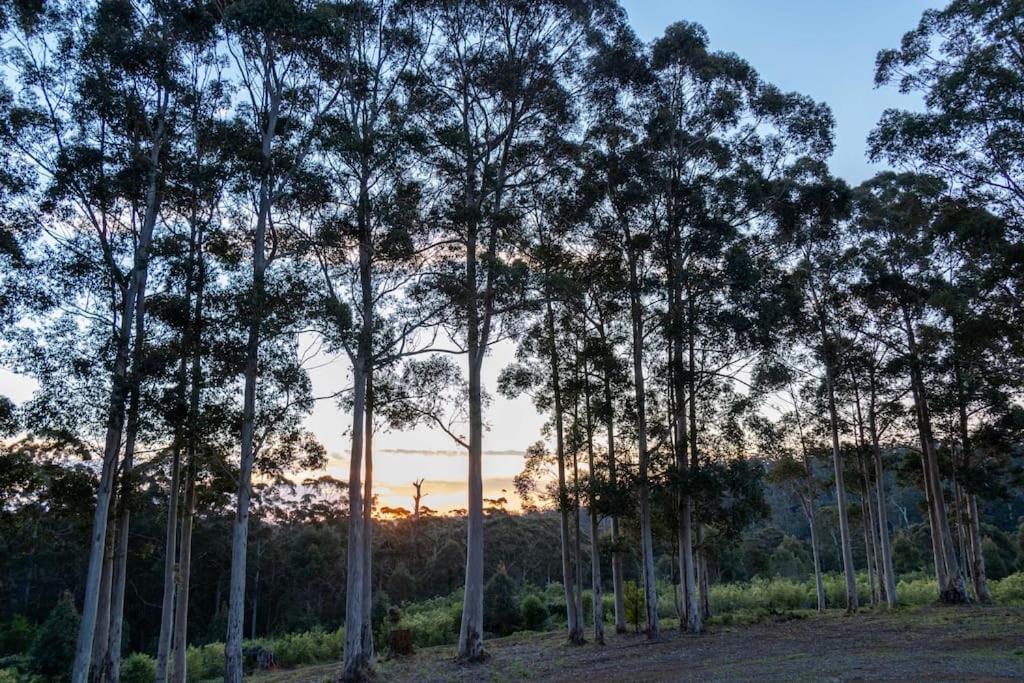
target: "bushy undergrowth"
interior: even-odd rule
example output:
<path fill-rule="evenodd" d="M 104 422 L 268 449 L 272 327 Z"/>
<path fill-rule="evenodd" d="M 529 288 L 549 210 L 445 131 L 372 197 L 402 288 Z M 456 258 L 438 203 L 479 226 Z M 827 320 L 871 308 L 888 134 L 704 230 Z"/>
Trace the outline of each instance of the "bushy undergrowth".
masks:
<path fill-rule="evenodd" d="M 772 618 L 801 618 L 816 609 L 816 593 L 813 580 L 777 579 L 755 579 L 749 582 L 712 585 L 710 593 L 713 625 L 744 625 Z M 457 591 L 450 595 L 402 605 L 400 610 L 392 610 L 397 621 L 393 627 L 411 630 L 414 645 L 419 648 L 453 644 L 457 640 L 461 617 L 462 593 Z M 290 668 L 340 660 L 343 651 L 344 627 L 333 631 L 315 630 L 245 642 L 246 647 L 256 645 L 272 652 L 279 667 Z M 519 629 L 538 631 L 563 629 L 566 617 L 564 594 L 561 584 L 551 584 L 543 589 L 528 585 L 520 586 L 515 595 L 516 623 Z M 188 681 L 194 683 L 218 679 L 224 674 L 224 647 L 221 642 L 189 648 L 187 653 Z M 936 579 L 921 572 L 903 575 L 897 584 L 898 605 L 903 606 L 922 606 L 937 603 Z M 1024 571 L 988 583 L 992 598 L 996 604 L 1024 605 Z M 135 653 L 122 662 L 121 679 L 126 683 L 137 683 L 152 680 L 156 666 L 151 656 Z M 30 656 L 4 658 L 0 665 L 0 683 L 19 683 L 31 669 Z M 823 577 L 827 608 L 845 608 L 845 583 L 841 574 L 831 574 Z M 659 612 L 671 627 L 679 591 L 670 584 L 658 584 Z M 632 606 L 637 622 L 643 619 L 643 589 L 629 581 L 626 590 L 627 616 Z M 614 598 L 609 591 L 602 596 L 606 622 L 614 621 Z M 866 575 L 859 575 L 857 583 L 860 602 L 867 606 L 869 595 Z M 590 591 L 584 591 L 585 620 L 592 620 Z M 387 642 L 378 642 L 378 651 L 386 652 Z M 386 630 L 377 635 L 380 640 L 386 640 Z"/>

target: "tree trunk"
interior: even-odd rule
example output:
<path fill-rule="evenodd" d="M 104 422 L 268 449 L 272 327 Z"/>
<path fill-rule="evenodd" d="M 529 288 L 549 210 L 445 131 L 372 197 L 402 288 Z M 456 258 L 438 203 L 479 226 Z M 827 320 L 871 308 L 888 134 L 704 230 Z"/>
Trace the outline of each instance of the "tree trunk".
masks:
<path fill-rule="evenodd" d="M 651 518 L 649 480 L 649 458 L 647 438 L 645 381 L 643 371 L 643 314 L 640 298 L 640 287 L 635 253 L 631 244 L 631 237 L 627 231 L 626 237 L 630 284 L 630 303 L 632 326 L 632 349 L 634 388 L 637 414 L 637 426 L 639 473 L 638 493 L 640 510 L 641 562 L 645 594 L 647 638 L 660 639 Z"/>
<path fill-rule="evenodd" d="M 681 288 L 674 285 L 670 295 L 672 303 L 672 377 L 674 401 L 673 429 L 676 435 L 675 449 L 675 464 L 681 479 L 685 473 L 695 473 L 697 457 L 688 460 L 688 445 L 693 456 L 697 454 L 692 448 L 694 441 L 687 427 L 687 405 L 693 406 L 695 383 L 693 379 L 694 360 L 691 343 L 689 359 L 690 371 L 690 392 L 687 400 L 687 379 L 683 371 L 683 305 Z M 688 489 L 685 493 L 677 493 L 678 544 L 680 575 L 683 588 L 684 612 L 686 620 L 685 629 L 692 633 L 698 633 L 703 630 L 702 617 L 698 602 L 697 567 L 693 547 L 693 496 Z M 693 484 L 686 482 L 687 488 Z"/>
<path fill-rule="evenodd" d="M 624 594 L 623 563 L 619 546 L 620 532 L 618 515 L 612 515 L 611 520 L 612 562 L 612 573 L 613 595 L 615 610 L 615 627 L 616 633 L 625 633 L 627 629 L 627 619 Z M 617 476 L 614 428 L 614 408 L 610 377 L 607 371 L 603 374 L 603 384 L 607 413 L 605 417 L 609 466 L 609 481 L 614 490 L 617 485 Z M 602 328 L 602 338 L 605 339 Z"/>
<path fill-rule="evenodd" d="M 831 349 L 825 349 L 826 382 L 833 461 L 835 476 L 837 507 L 837 514 L 840 524 L 840 536 L 847 600 L 847 612 L 857 611 L 858 603 L 855 568 L 853 562 L 851 535 L 849 525 L 845 483 L 838 429 L 838 418 L 834 387 L 834 375 L 832 353 Z M 823 329 L 823 342 L 826 346 L 830 344 Z"/>
<path fill-rule="evenodd" d="M 580 617 L 570 548 L 572 541 L 569 524 L 569 496 L 566 478 L 565 447 L 564 440 L 564 422 L 561 390 L 560 369 L 558 359 L 552 303 L 548 300 L 545 320 L 547 331 L 548 351 L 554 407 L 557 467 L 558 503 L 561 544 L 561 565 L 567 615 L 567 628 L 569 641 L 574 644 L 582 644 L 584 640 L 582 621 Z"/>
<path fill-rule="evenodd" d="M 117 468 L 125 415 L 125 406 L 128 390 L 127 372 L 131 330 L 134 322 L 139 298 L 144 290 L 149 261 L 149 252 L 159 207 L 158 179 L 165 122 L 161 112 L 157 117 L 153 141 L 148 160 L 145 206 L 132 268 L 124 294 L 115 344 L 115 355 L 111 377 L 111 390 L 107 410 L 107 418 L 102 465 L 90 541 L 90 553 L 79 630 L 71 679 L 73 683 L 86 683 L 90 673 L 92 651 L 101 589 L 101 578 L 114 476 Z"/>
<path fill-rule="evenodd" d="M 131 377 L 131 391 L 127 421 L 126 441 L 118 505 L 118 517 L 110 602 L 110 619 L 106 651 L 100 665 L 99 679 L 115 683 L 119 682 L 127 566 L 128 544 L 133 490 L 132 475 L 140 417 L 141 381 L 141 366 L 144 359 L 145 335 L 145 310 L 146 294 L 144 285 L 136 306 L 135 329 L 135 345 L 133 353 Z"/>
<path fill-rule="evenodd" d="M 885 596 L 887 603 L 890 608 L 894 607 L 896 602 L 896 588 L 887 515 L 884 469 L 876 421 L 875 392 L 872 377 L 872 385 L 868 416 L 868 423 L 872 444 L 872 453 L 874 464 L 876 483 L 877 510 L 879 541 L 885 586 Z"/>
<path fill-rule="evenodd" d="M 969 522 L 969 536 L 971 552 L 971 572 L 974 583 L 977 600 L 981 603 L 991 603 L 991 597 L 987 584 L 987 580 L 983 554 L 980 530 L 980 520 L 977 502 L 977 497 L 973 494 L 967 493 L 967 499 Z"/>
<path fill-rule="evenodd" d="M 196 477 L 194 455 L 190 454 L 190 463 L 188 467 L 184 506 L 181 523 L 181 533 L 179 545 L 179 581 L 175 611 L 173 647 L 173 665 L 171 675 L 172 683 L 185 683 L 187 676 L 187 649 L 188 645 L 187 634 L 191 561 L 191 545 L 195 507 Z"/>
<path fill-rule="evenodd" d="M 704 525 L 697 525 L 697 575 L 700 592 L 699 598 L 700 600 L 701 614 L 706 621 L 711 615 L 709 582 L 709 578 L 706 553 L 703 552 L 705 536 Z"/>
<path fill-rule="evenodd" d="M 165 549 L 162 605 L 155 679 L 157 683 L 167 682 L 172 638 L 175 600 L 175 587 L 177 576 L 177 555 L 176 550 L 177 538 L 178 504 L 181 492 L 181 438 L 173 446 L 171 469 L 171 481 L 168 496 L 168 507 L 165 537 Z M 184 367 L 184 356 L 181 365 Z"/>
<path fill-rule="evenodd" d="M 991 599 L 987 584 L 987 579 L 981 545 L 980 522 L 975 494 L 968 490 L 965 493 L 967 553 L 970 563 L 970 576 L 973 583 L 976 599 L 981 603 L 989 603 Z M 972 457 L 972 450 L 969 427 L 967 398 L 960 364 L 958 360 L 954 362 L 954 377 L 957 389 L 958 421 L 963 458 L 963 468 L 969 468 Z"/>
<path fill-rule="evenodd" d="M 173 664 L 171 675 L 173 683 L 185 683 L 187 672 L 187 636 L 191 567 L 191 556 L 193 525 L 196 503 L 196 481 L 199 466 L 200 404 L 203 383 L 202 362 L 202 349 L 204 298 L 206 279 L 205 263 L 203 253 L 203 231 L 200 227 L 196 232 L 195 249 L 195 301 L 190 328 L 191 375 L 188 414 L 186 479 L 184 505 L 180 527 L 179 554 L 179 572 L 172 644 Z"/>
<path fill-rule="evenodd" d="M 363 576 L 362 641 L 364 665 L 370 667 L 374 654 L 374 645 L 372 625 L 372 552 L 373 526 L 372 512 L 373 506 L 373 436 L 374 432 L 373 419 L 374 400 L 373 381 L 373 372 L 372 367 L 367 374 L 367 391 L 365 413 L 364 444 L 365 452 L 363 510 L 363 551 L 364 571 Z"/>
<path fill-rule="evenodd" d="M 585 623 L 582 596 L 583 585 L 581 516 L 578 458 L 579 454 L 578 443 L 574 443 L 572 450 L 573 516 L 574 535 L 573 540 L 573 559 L 575 570 L 574 593 L 578 622 L 582 633 L 585 629 Z M 574 426 L 580 425 L 578 392 L 573 392 L 573 408 L 572 417 Z M 579 367 L 577 362 L 574 366 L 574 379 L 579 385 Z"/>
<path fill-rule="evenodd" d="M 967 602 L 966 588 L 949 525 L 946 507 L 939 477 L 939 469 L 926 393 L 915 336 L 909 313 L 904 311 L 905 330 L 907 337 L 913 395 L 922 445 L 924 472 L 926 488 L 930 490 L 930 505 L 935 521 L 932 534 L 937 540 L 936 546 L 939 552 L 938 563 L 944 565 L 939 584 L 941 601 L 950 604 Z"/>
<path fill-rule="evenodd" d="M 481 370 L 484 349 L 476 344 L 471 344 L 469 370 L 469 407 L 468 492 L 467 553 L 463 612 L 461 621 L 458 653 L 460 658 L 467 661 L 479 661 L 484 657 L 483 636 L 483 506 L 482 479 L 482 405 Z"/>
<path fill-rule="evenodd" d="M 270 179 L 265 173 L 260 182 L 258 215 L 253 244 L 253 291 L 251 295 L 245 360 L 240 458 L 236 513 L 232 533 L 232 552 L 229 593 L 229 609 L 225 650 L 225 683 L 242 683 L 243 674 L 242 641 L 243 637 L 248 530 L 249 523 L 252 473 L 255 455 L 254 448 L 256 409 L 256 386 L 258 375 L 259 350 L 262 332 L 266 261 L 265 246 L 267 225 L 271 208 Z M 268 126 L 269 134 L 264 136 L 262 159 L 269 166 L 270 148 L 276 121 L 273 116 Z"/>
<path fill-rule="evenodd" d="M 363 541 L 362 460 L 364 450 L 363 439 L 367 378 L 365 359 L 357 357 L 353 365 L 354 384 L 353 395 L 352 437 L 350 455 L 349 489 L 349 525 L 347 539 L 347 552 L 345 642 L 343 661 L 343 680 L 357 680 L 362 677 L 364 662 L 362 647 L 363 603 L 365 563 L 361 554 L 365 546 Z"/>
<path fill-rule="evenodd" d="M 594 478 L 596 473 L 594 439 L 594 426 L 592 418 L 591 393 L 591 388 L 586 357 L 584 357 L 584 377 L 585 421 L 587 433 L 587 450 L 591 487 L 589 494 L 589 507 L 591 551 L 591 574 L 594 632 L 595 644 L 605 645 L 604 626 L 604 618 L 602 596 L 602 577 L 599 544 L 599 525 Z"/>
<path fill-rule="evenodd" d="M 820 613 L 824 611 L 826 607 L 826 601 L 821 569 L 820 556 L 820 544 L 818 538 L 814 501 L 812 497 L 808 496 L 803 505 L 810 531 L 812 554 L 815 582 L 817 607 L 817 611 Z"/>
<path fill-rule="evenodd" d="M 820 543 L 818 537 L 815 500 L 816 496 L 816 489 L 813 471 L 809 455 L 807 450 L 799 404 L 796 394 L 790 386 L 790 394 L 794 408 L 794 414 L 796 419 L 802 459 L 808 486 L 807 495 L 801 495 L 801 499 L 810 532 L 815 579 L 817 604 L 817 612 L 823 612 L 826 607 L 826 602 L 821 570 L 820 553 Z"/>
<path fill-rule="evenodd" d="M 109 533 L 106 540 L 100 586 L 100 592 L 92 656 L 92 679 L 96 681 L 102 680 L 102 665 L 106 659 L 109 642 L 111 607 L 111 594 L 113 582 L 115 542 L 115 533 Z M 114 520 L 110 519 L 107 524 Z"/>

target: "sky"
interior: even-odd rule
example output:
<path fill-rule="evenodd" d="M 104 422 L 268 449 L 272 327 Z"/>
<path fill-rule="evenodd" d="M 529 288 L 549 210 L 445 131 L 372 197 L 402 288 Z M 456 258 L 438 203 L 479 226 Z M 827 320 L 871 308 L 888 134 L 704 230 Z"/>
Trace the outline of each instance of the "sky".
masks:
<path fill-rule="evenodd" d="M 917 101 L 889 87 L 876 89 L 873 84 L 875 54 L 881 49 L 897 46 L 903 33 L 915 26 L 924 10 L 942 3 L 920 0 L 622 0 L 634 28 L 643 41 L 654 40 L 670 24 L 683 19 L 704 25 L 713 50 L 734 52 L 749 62 L 765 80 L 787 91 L 798 91 L 830 104 L 836 120 L 836 148 L 830 164 L 833 173 L 855 185 L 881 169 L 868 164 L 865 154 L 865 139 L 884 109 L 891 107 L 914 108 Z M 467 457 L 447 435 L 435 430 L 420 429 L 414 432 L 376 434 L 374 478 L 381 505 L 412 508 L 413 480 L 424 478 L 425 505 L 441 511 L 466 507 Z M 485 498 L 507 497 L 515 507 L 512 479 L 521 468 L 525 449 L 539 438 L 543 420 L 525 396 L 512 401 L 496 395 L 497 373 L 512 360 L 512 344 L 497 346 L 485 361 L 484 381 L 494 399 L 484 415 L 490 430 L 485 433 L 483 470 Z M 350 417 L 332 401 L 319 401 L 306 424 L 330 453 L 326 474 L 347 480 Z M 329 395 L 349 382 L 347 362 L 340 359 L 317 359 L 311 372 L 315 396 Z M 0 391 L 18 402 L 29 397 L 33 383 L 0 369 Z"/>

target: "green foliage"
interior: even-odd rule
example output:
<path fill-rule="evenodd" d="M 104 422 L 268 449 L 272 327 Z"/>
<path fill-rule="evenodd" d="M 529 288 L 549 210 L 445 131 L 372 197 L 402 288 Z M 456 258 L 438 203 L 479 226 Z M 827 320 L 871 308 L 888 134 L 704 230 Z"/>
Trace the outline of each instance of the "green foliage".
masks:
<path fill-rule="evenodd" d="M 528 594 L 523 599 L 520 604 L 521 623 L 525 629 L 533 631 L 540 631 L 544 629 L 548 619 L 548 612 L 546 607 L 540 597 L 535 594 Z"/>
<path fill-rule="evenodd" d="M 135 653 L 122 660 L 120 668 L 120 680 L 124 683 L 149 683 L 155 679 L 156 671 L 156 665 L 154 659 L 145 654 Z"/>
<path fill-rule="evenodd" d="M 407 601 L 411 599 L 415 596 L 415 580 L 404 563 L 399 563 L 392 572 L 387 583 L 387 590 L 389 597 L 399 604 Z"/>
<path fill-rule="evenodd" d="M 0 683 L 19 683 L 20 679 L 18 672 L 14 669 L 4 668 L 0 670 Z"/>
<path fill-rule="evenodd" d="M 989 537 L 985 537 L 982 542 L 982 552 L 984 560 L 986 574 L 989 579 L 997 580 L 1005 577 L 1011 572 L 997 544 Z"/>
<path fill-rule="evenodd" d="M 918 571 L 923 568 L 923 557 L 917 542 L 907 531 L 900 530 L 893 537 L 893 557 L 894 569 L 897 575 Z"/>
<path fill-rule="evenodd" d="M 187 683 L 197 683 L 222 676 L 225 664 L 223 643 L 212 643 L 198 647 L 189 647 L 186 653 Z"/>
<path fill-rule="evenodd" d="M 992 599 L 998 604 L 1017 605 L 1024 604 L 1024 572 L 1018 572 L 998 581 L 994 581 L 990 582 L 989 587 Z"/>
<path fill-rule="evenodd" d="M 332 632 L 317 630 L 299 634 L 291 634 L 272 639 L 262 639 L 258 641 L 261 646 L 272 652 L 278 665 L 285 667 L 291 667 L 339 660 L 343 651 L 344 639 L 344 627 Z"/>
<path fill-rule="evenodd" d="M 645 623 L 646 617 L 646 599 L 644 591 L 635 581 L 628 581 L 624 583 L 623 589 L 626 615 L 627 622 L 633 625 L 635 630 L 639 631 L 641 624 Z"/>
<path fill-rule="evenodd" d="M 769 570 L 773 576 L 801 580 L 807 578 L 808 574 L 814 569 L 804 544 L 792 536 L 787 535 L 773 552 L 769 560 Z"/>
<path fill-rule="evenodd" d="M 31 671 L 49 679 L 63 679 L 69 675 L 73 661 L 80 618 L 76 610 L 70 593 L 65 592 L 38 631 L 30 651 L 30 665 Z"/>
<path fill-rule="evenodd" d="M 16 615 L 8 621 L 0 625 L 0 657 L 26 652 L 30 647 L 35 637 L 36 629 L 23 615 Z"/>
<path fill-rule="evenodd" d="M 502 566 L 487 582 L 484 588 L 484 630 L 500 635 L 507 635 L 517 630 L 520 623 L 520 609 L 515 597 L 516 587 Z"/>

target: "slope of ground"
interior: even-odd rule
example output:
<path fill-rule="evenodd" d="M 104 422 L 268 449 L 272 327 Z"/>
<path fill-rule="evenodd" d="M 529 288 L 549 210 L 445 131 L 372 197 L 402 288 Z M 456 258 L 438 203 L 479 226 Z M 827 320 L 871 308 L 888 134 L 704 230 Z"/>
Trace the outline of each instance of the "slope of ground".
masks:
<path fill-rule="evenodd" d="M 1024 681 L 1024 607 L 971 607 L 953 608 L 932 607 L 885 612 L 865 612 L 852 616 L 835 613 L 798 619 L 780 619 L 751 626 L 713 628 L 699 637 L 669 631 L 660 642 L 650 643 L 640 634 L 611 635 L 607 646 L 568 646 L 559 634 L 527 634 L 487 642 L 490 659 L 479 665 L 462 665 L 454 661 L 452 647 L 423 649 L 413 656 L 378 663 L 378 679 L 386 681 L 457 682 L 534 680 L 597 683 L 608 681 L 868 681 L 883 680 L 906 681 Z M 338 667 L 323 666 L 254 677 L 254 683 L 313 682 L 334 680 Z"/>

